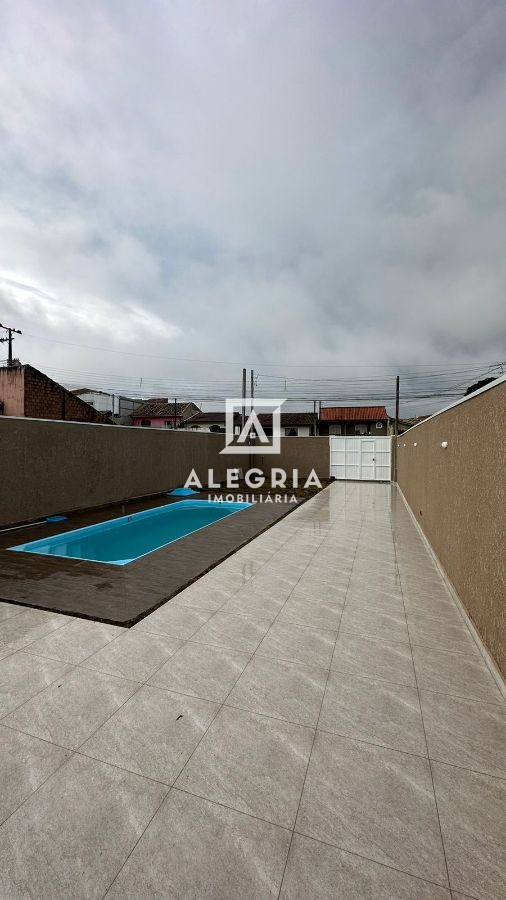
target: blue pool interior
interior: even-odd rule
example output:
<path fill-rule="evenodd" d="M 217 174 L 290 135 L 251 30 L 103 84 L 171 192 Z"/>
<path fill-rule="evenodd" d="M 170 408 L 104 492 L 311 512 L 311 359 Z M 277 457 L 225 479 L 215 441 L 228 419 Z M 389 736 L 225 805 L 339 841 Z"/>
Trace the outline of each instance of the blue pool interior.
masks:
<path fill-rule="evenodd" d="M 127 564 L 252 505 L 251 503 L 201 500 L 184 500 L 82 528 L 9 548 L 13 551 L 33 553 L 119 565 Z"/>

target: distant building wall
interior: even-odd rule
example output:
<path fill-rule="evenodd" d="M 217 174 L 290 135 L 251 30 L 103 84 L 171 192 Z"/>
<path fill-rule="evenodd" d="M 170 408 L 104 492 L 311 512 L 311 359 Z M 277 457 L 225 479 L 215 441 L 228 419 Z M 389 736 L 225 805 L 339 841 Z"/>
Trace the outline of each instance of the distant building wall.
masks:
<path fill-rule="evenodd" d="M 389 424 L 387 421 L 375 422 L 376 421 L 354 422 L 336 422 L 324 420 L 320 420 L 318 428 L 320 435 L 349 436 L 369 435 L 372 437 L 383 437 L 390 435 Z"/>
<path fill-rule="evenodd" d="M 502 671 L 506 675 L 506 379 L 501 379 L 499 383 L 490 387 L 409 430 L 397 440 L 397 481 L 409 505 L 480 635 Z M 447 449 L 442 448 L 442 442 L 447 442 Z"/>
<path fill-rule="evenodd" d="M 90 422 L 104 421 L 104 417 L 85 402 L 68 390 L 31 366 L 24 366 L 24 415 L 30 418 L 53 419 Z"/>
<path fill-rule="evenodd" d="M 3 414 L 7 416 L 24 416 L 24 371 L 22 367 L 5 367 L 0 369 L 0 400 L 3 404 Z"/>
<path fill-rule="evenodd" d="M 104 412 L 111 412 L 114 416 L 123 417 L 129 416 L 140 402 L 138 399 L 129 398 L 122 395 L 99 391 L 81 391 L 78 393 L 72 392 L 85 402 L 94 407 L 97 411 Z"/>
<path fill-rule="evenodd" d="M 4 405 L 4 416 L 23 416 L 33 418 L 94 422 L 104 422 L 105 418 L 101 413 L 97 412 L 88 404 L 40 371 L 29 365 L 16 366 L 0 368 L 0 399 Z"/>
<path fill-rule="evenodd" d="M 158 418 L 148 416 L 144 417 L 136 417 L 132 418 L 132 424 L 137 427 L 150 427 L 154 429 L 163 429 L 167 428 L 170 429 L 174 427 L 174 417 L 160 417 Z M 150 426 L 142 426 L 143 421 L 150 421 Z M 176 420 L 178 426 L 181 421 L 181 417 L 177 415 Z"/>

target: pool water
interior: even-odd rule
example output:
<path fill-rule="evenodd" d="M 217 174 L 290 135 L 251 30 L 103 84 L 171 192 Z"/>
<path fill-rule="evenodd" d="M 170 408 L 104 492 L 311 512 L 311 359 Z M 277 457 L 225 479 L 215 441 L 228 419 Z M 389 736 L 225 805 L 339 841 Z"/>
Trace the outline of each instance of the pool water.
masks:
<path fill-rule="evenodd" d="M 195 500 L 185 500 L 56 535 L 9 548 L 11 550 L 120 565 L 127 564 L 252 505 L 248 503 Z"/>

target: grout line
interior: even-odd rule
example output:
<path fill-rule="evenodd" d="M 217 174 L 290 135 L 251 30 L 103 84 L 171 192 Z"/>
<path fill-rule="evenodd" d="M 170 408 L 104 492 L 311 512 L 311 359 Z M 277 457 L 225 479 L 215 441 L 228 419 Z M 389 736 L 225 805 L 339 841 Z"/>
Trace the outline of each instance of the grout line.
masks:
<path fill-rule="evenodd" d="M 170 793 L 172 788 L 166 785 L 162 785 L 169 788 L 167 790 L 156 807 L 152 815 L 136 841 L 131 848 L 127 856 L 110 882 L 107 886 L 106 889 L 102 895 L 101 900 L 103 900 L 115 882 L 137 846 L 141 840 L 157 814 L 166 800 Z"/>
<path fill-rule="evenodd" d="M 40 785 L 19 803 L 17 807 L 0 823 L 0 831 L 2 830 L 11 817 L 15 815 L 24 804 L 31 800 L 34 795 L 52 778 L 57 775 L 58 772 L 73 759 L 75 752 L 62 747 L 47 741 L 44 742 L 58 749 L 70 754 L 68 757 L 64 758 L 60 764 L 48 775 Z M 4 726 L 17 733 L 27 734 L 24 732 L 20 732 L 10 726 Z M 32 735 L 27 735 L 35 740 L 43 740 L 39 738 L 36 738 Z"/>
<path fill-rule="evenodd" d="M 55 683 L 60 678 L 64 678 L 72 672 L 77 667 L 68 663 L 43 657 L 38 657 L 34 654 L 26 654 L 31 658 L 38 658 L 43 659 L 48 662 L 54 662 L 59 663 L 64 666 L 69 666 L 68 670 L 60 674 L 47 684 L 46 684 L 32 695 L 21 702 L 0 717 L 0 725 L 4 724 L 4 720 L 12 713 L 19 710 L 27 703 L 41 694 Z M 13 653 L 23 653 L 23 650 L 18 650 Z M 15 654 L 10 654 L 6 659 L 9 658 Z"/>
<path fill-rule="evenodd" d="M 315 838 L 314 836 L 301 831 L 296 831 L 293 833 L 317 844 L 319 843 L 330 848 L 366 861 L 376 866 L 380 866 L 394 872 L 403 874 L 416 881 L 426 884 L 434 885 L 444 890 L 450 895 L 450 890 L 449 886 L 414 874 L 404 869 L 398 868 L 387 863 L 378 861 L 359 853 L 340 846 L 339 844 L 334 844 L 320 838 Z M 470 898 L 470 900 L 476 900 L 476 898 Z"/>

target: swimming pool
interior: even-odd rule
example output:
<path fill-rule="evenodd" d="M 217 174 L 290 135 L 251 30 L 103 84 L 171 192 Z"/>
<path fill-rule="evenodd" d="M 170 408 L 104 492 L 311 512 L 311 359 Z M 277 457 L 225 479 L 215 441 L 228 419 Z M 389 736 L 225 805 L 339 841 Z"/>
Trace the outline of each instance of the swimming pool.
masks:
<path fill-rule="evenodd" d="M 56 535 L 8 548 L 13 551 L 34 553 L 118 565 L 125 565 L 252 505 L 251 503 L 195 500 L 185 500 Z"/>

